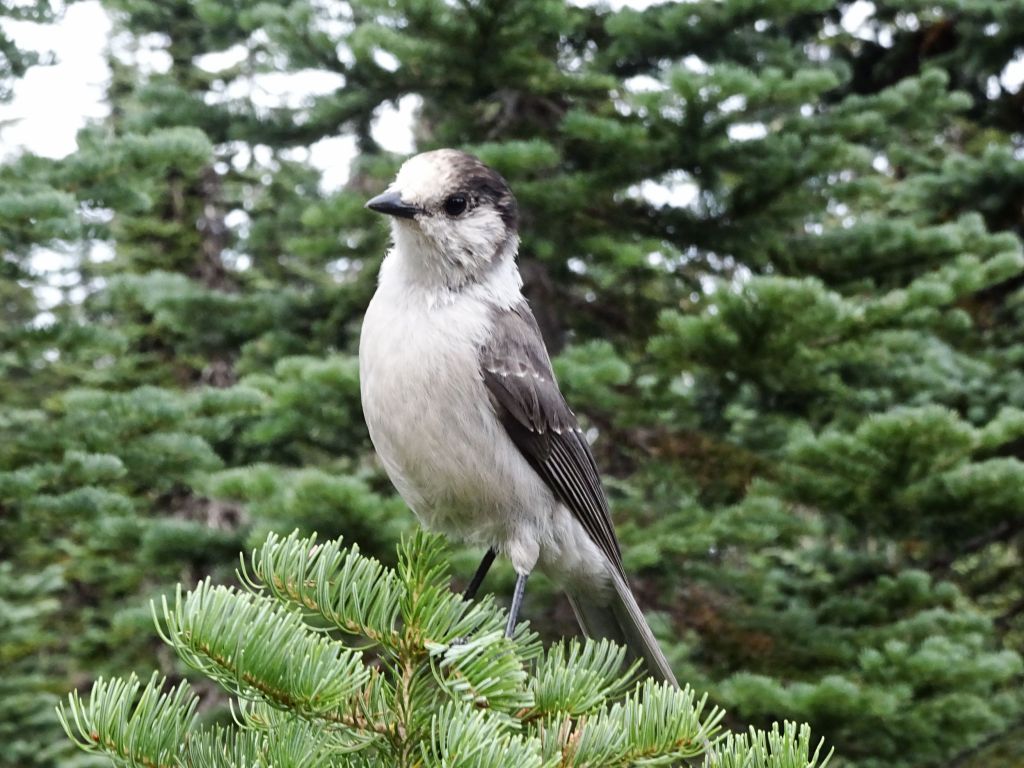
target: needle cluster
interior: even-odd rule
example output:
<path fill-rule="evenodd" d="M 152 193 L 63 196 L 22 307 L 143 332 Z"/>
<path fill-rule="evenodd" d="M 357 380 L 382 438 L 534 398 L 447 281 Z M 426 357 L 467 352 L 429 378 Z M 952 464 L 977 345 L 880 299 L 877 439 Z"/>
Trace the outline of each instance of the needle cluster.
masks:
<path fill-rule="evenodd" d="M 693 760 L 725 768 L 824 768 L 820 745 L 812 751 L 809 729 L 788 723 L 770 733 L 722 734 L 723 712 L 687 686 L 682 690 L 638 679 L 635 666 L 624 667 L 624 650 L 610 642 L 570 641 L 544 649 L 533 631 L 522 623 L 512 638 L 504 637 L 505 612 L 489 597 L 468 603 L 450 590 L 443 543 L 422 532 L 403 540 L 394 570 L 338 541 L 322 542 L 294 533 L 286 538 L 273 535 L 239 568 L 241 587 L 216 586 L 208 580 L 152 607 L 159 635 L 188 666 L 232 696 L 233 724 L 204 724 L 198 695 L 186 680 L 172 687 L 156 674 L 145 684 L 135 676 L 96 682 L 87 698 L 74 691 L 57 711 L 68 736 L 85 751 L 107 756 L 115 765 L 145 768 L 246 768 L 258 766 L 438 766 L 550 768 L 581 766 L 673 765 Z"/>

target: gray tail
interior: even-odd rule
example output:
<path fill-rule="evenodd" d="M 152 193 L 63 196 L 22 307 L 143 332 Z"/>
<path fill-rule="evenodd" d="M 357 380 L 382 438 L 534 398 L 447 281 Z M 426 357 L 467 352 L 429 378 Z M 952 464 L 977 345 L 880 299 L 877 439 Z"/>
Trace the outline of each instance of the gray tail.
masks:
<path fill-rule="evenodd" d="M 614 589 L 611 596 L 603 595 L 600 602 L 584 593 L 566 593 L 584 634 L 592 638 L 607 638 L 625 646 L 628 660 L 643 659 L 650 674 L 656 680 L 668 682 L 675 687 L 679 686 L 669 664 L 642 613 L 628 584 L 622 576 L 613 572 L 612 578 Z"/>

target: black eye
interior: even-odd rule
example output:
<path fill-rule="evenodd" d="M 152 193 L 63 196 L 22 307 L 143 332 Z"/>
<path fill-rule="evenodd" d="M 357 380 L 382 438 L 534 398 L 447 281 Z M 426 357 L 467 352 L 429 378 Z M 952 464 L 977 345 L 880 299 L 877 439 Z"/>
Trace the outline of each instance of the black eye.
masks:
<path fill-rule="evenodd" d="M 444 202 L 443 206 L 445 213 L 449 216 L 454 217 L 459 215 L 464 212 L 467 206 L 467 202 L 466 197 L 460 194 L 456 194 L 448 197 Z"/>

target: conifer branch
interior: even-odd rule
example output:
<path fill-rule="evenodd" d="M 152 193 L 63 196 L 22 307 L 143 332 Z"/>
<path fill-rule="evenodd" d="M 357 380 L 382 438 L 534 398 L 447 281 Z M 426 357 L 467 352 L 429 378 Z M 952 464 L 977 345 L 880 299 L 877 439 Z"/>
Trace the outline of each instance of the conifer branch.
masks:
<path fill-rule="evenodd" d="M 747 734 L 728 734 L 715 745 L 710 754 L 705 757 L 705 768 L 826 768 L 832 757 L 832 750 L 822 757 L 823 741 L 819 741 L 812 754 L 810 728 L 806 724 L 799 726 L 787 720 L 780 731 L 778 723 L 774 723 L 771 731 L 767 733 L 751 728 Z"/>
<path fill-rule="evenodd" d="M 638 763 L 648 765 L 665 765 L 702 755 L 717 734 L 725 712 L 714 706 L 705 716 L 706 694 L 698 700 L 688 686 L 681 690 L 647 679 L 621 701 L 599 711 L 590 721 L 584 719 L 566 743 L 566 752 L 572 759 L 567 765 L 629 766 Z"/>
<path fill-rule="evenodd" d="M 251 554 L 251 571 L 242 560 L 240 575 L 243 582 L 255 591 L 264 589 L 277 599 L 299 606 L 305 611 L 318 615 L 337 628 L 352 634 L 362 635 L 374 642 L 393 645 L 397 640 L 396 625 L 403 588 L 393 570 L 386 568 L 375 559 L 360 555 L 357 544 L 343 552 L 340 540 L 318 544 L 315 535 L 301 539 L 296 531 L 284 539 L 271 533 L 264 545 Z"/>
<path fill-rule="evenodd" d="M 297 613 L 268 599 L 209 584 L 207 579 L 183 597 L 179 586 L 173 609 L 162 600 L 163 625 L 157 620 L 158 632 L 186 664 L 216 681 L 229 691 L 243 698 L 261 698 L 270 704 L 306 715 L 343 723 L 350 700 L 367 682 L 369 675 L 357 652 L 306 627 Z"/>
<path fill-rule="evenodd" d="M 546 761 L 541 757 L 538 738 L 511 734 L 503 725 L 481 711 L 451 703 L 432 716 L 430 726 L 430 738 L 421 745 L 421 755 L 425 764 L 431 766 L 459 765 L 468 768 L 504 768 L 509 765 L 518 768 L 546 768 L 555 766 L 551 760 Z"/>
<path fill-rule="evenodd" d="M 449 646 L 430 644 L 433 670 L 438 683 L 459 698 L 479 708 L 488 708 L 503 713 L 530 707 L 534 701 L 526 685 L 529 677 L 520 654 L 516 653 L 512 642 L 505 638 L 503 630 L 496 629 L 462 642 L 454 643 Z"/>
<path fill-rule="evenodd" d="M 639 661 L 623 672 L 625 649 L 606 640 L 593 641 L 582 644 L 576 639 L 553 645 L 538 663 L 531 679 L 532 708 L 521 714 L 527 718 L 553 714 L 582 715 L 623 694 L 634 680 L 639 668 Z"/>
<path fill-rule="evenodd" d="M 723 713 L 687 687 L 679 690 L 647 680 L 636 683 L 636 666 L 623 669 L 624 650 L 608 641 L 570 641 L 543 652 L 535 636 L 523 624 L 512 638 L 503 637 L 504 617 L 489 599 L 467 604 L 449 590 L 444 548 L 438 538 L 419 533 L 403 542 L 394 571 L 334 541 L 318 546 L 312 537 L 272 537 L 253 556 L 246 582 L 261 595 L 203 583 L 162 603 L 156 626 L 162 638 L 192 667 L 238 697 L 234 727 L 197 728 L 195 698 L 184 684 L 164 694 L 156 676 L 143 690 L 135 677 L 96 684 L 87 703 L 74 693 L 58 711 L 66 731 L 80 748 L 109 756 L 117 765 L 145 768 L 248 768 L 252 766 L 469 766 L 473 768 L 668 765 L 705 755 L 706 765 L 751 768 L 825 768 L 818 751 L 810 753 L 808 729 L 786 728 L 717 740 Z M 372 667 L 357 650 L 304 621 L 304 615 L 380 640 Z"/>
<path fill-rule="evenodd" d="M 75 744 L 87 752 L 107 755 L 116 765 L 143 768 L 173 768 L 178 765 L 177 755 L 195 727 L 197 699 L 185 681 L 164 693 L 165 680 L 154 673 L 144 688 L 135 674 L 125 679 L 97 679 L 86 703 L 76 691 L 69 693 L 67 703 L 57 708 L 57 715 L 65 731 Z"/>

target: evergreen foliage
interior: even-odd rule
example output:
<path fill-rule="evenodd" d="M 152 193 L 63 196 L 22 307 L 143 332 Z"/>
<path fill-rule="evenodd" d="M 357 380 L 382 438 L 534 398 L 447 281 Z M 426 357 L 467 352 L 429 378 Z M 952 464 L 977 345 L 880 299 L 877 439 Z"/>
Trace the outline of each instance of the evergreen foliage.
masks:
<path fill-rule="evenodd" d="M 437 539 L 420 533 L 404 541 L 394 570 L 335 541 L 322 543 L 293 534 L 285 539 L 272 534 L 241 573 L 247 590 L 212 585 L 208 579 L 156 611 L 161 635 L 187 666 L 212 679 L 238 699 L 233 725 L 201 725 L 197 697 L 184 682 L 168 690 L 156 673 L 145 686 L 137 677 L 97 681 L 86 701 L 73 692 L 59 711 L 62 724 L 81 749 L 109 756 L 116 765 L 137 766 L 491 766 L 523 765 L 532 767 L 665 765 L 703 755 L 705 764 L 773 768 L 824 768 L 820 744 L 812 753 L 808 728 L 786 727 L 718 740 L 723 713 L 685 689 L 634 680 L 635 666 L 623 671 L 624 650 L 606 641 L 557 644 L 544 652 L 536 635 L 521 623 L 512 639 L 504 636 L 505 617 L 490 598 L 468 603 L 450 591 L 445 551 Z"/>
<path fill-rule="evenodd" d="M 264 577 L 285 562 L 252 563 L 249 578 L 263 586 L 263 598 L 225 587 L 199 587 L 177 603 L 174 584 L 232 583 L 235 553 L 262 543 L 271 531 L 358 541 L 366 560 L 336 550 L 304 565 L 352 571 L 397 595 L 407 561 L 394 559 L 395 544 L 415 523 L 374 461 L 360 415 L 355 341 L 388 233 L 361 205 L 381 189 L 403 158 L 388 150 L 380 124 L 392 107 L 412 108 L 416 149 L 458 145 L 506 175 L 523 209 L 521 258 L 528 293 L 572 407 L 583 417 L 610 494 L 626 566 L 679 677 L 730 712 L 729 728 L 761 730 L 716 745 L 722 766 L 812 763 L 809 736 L 772 722 L 806 722 L 855 768 L 1019 767 L 1024 753 L 1024 129 L 1020 86 L 1004 73 L 1024 47 L 1024 0 L 698 0 L 645 7 L 564 4 L 561 0 L 101 0 L 116 28 L 108 56 L 110 113 L 78 134 L 78 151 L 60 159 L 8 155 L 0 168 L 0 766 L 102 765 L 72 749 L 53 714 L 53 704 L 73 688 L 131 719 L 153 664 L 176 687 L 182 664 L 154 640 L 143 604 L 166 599 L 173 620 L 257 615 L 270 638 L 275 631 L 305 637 L 292 611 L 316 634 L 308 648 L 352 676 L 326 677 L 341 699 L 360 668 L 342 651 L 357 642 L 337 624 L 384 631 L 400 604 L 351 601 Z M 435 747 L 465 746 L 519 695 L 609 721 L 611 650 L 551 643 L 577 631 L 567 609 L 542 578 L 533 579 L 525 613 L 546 644 L 474 640 L 425 657 L 432 697 L 415 716 Z M 196 681 L 204 737 L 176 756 L 196 764 L 341 760 L 317 727 L 317 705 L 288 712 L 244 705 L 244 728 L 205 721 L 223 713 L 223 697 Z M 21 50 L 0 30 L 0 98 L 47 52 Z M 487 679 L 457 681 L 451 671 L 518 658 L 524 677 L 514 693 Z M 3 18 L 50 20 L 58 4 L 26 0 L 0 8 Z M 268 652 L 255 660 L 301 689 L 308 669 Z M 508 722 L 495 742 L 530 753 L 537 746 Z M 451 551 L 452 573 L 468 578 L 479 553 Z M 146 737 L 178 749 L 172 718 Z M 459 720 L 475 694 L 503 703 Z M 487 584 L 507 594 L 510 572 L 499 565 Z"/>

